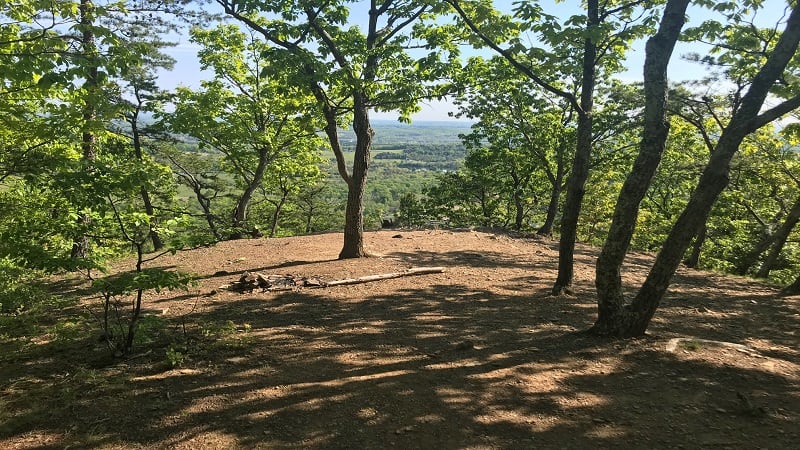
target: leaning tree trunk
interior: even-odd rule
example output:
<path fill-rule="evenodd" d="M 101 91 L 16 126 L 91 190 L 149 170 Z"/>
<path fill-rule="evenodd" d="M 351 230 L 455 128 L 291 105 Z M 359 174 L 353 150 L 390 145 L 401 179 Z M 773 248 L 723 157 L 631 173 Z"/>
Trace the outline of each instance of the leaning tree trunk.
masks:
<path fill-rule="evenodd" d="M 774 241 L 772 246 L 762 265 L 756 275 L 756 277 L 767 278 L 770 272 L 775 265 L 789 236 L 800 219 L 800 197 L 798 197 L 793 205 L 780 229 L 774 234 Z"/>
<path fill-rule="evenodd" d="M 669 121 L 667 115 L 667 94 L 668 90 L 667 69 L 673 50 L 685 21 L 685 12 L 690 0 L 670 0 L 667 5 L 658 32 L 647 41 L 644 69 L 644 84 L 645 98 L 644 125 L 640 150 L 631 170 L 623 185 L 617 201 L 608 235 L 596 265 L 596 285 L 598 296 L 598 317 L 592 331 L 601 334 L 616 334 L 626 327 L 627 317 L 624 301 L 620 270 L 634 232 L 640 204 L 649 187 L 661 159 L 669 132 Z"/>
<path fill-rule="evenodd" d="M 692 245 L 692 250 L 688 258 L 683 262 L 687 267 L 695 269 L 699 267 L 699 261 L 703 246 L 707 238 L 707 234 L 708 228 L 705 223 L 694 238 Z"/>
<path fill-rule="evenodd" d="M 281 198 L 277 201 L 271 202 L 275 208 L 272 216 L 269 237 L 272 238 L 276 237 L 278 226 L 279 220 L 284 206 L 288 197 L 288 193 L 289 193 L 287 188 L 281 188 Z"/>
<path fill-rule="evenodd" d="M 760 114 L 759 113 L 771 88 L 781 76 L 785 68 L 796 52 L 800 38 L 800 2 L 794 6 L 784 31 L 769 57 L 753 79 L 747 94 L 741 99 L 741 105 L 723 131 L 709 161 L 685 209 L 674 225 L 644 283 L 630 305 L 625 309 L 624 320 L 608 328 L 609 323 L 599 324 L 607 331 L 619 336 L 639 336 L 644 334 L 670 283 L 683 255 L 697 231 L 705 223 L 716 199 L 729 183 L 730 162 L 745 137 L 752 132 L 800 106 L 800 94 Z"/>
<path fill-rule="evenodd" d="M 582 80 L 580 100 L 580 110 L 578 120 L 576 149 L 571 174 L 568 181 L 567 192 L 560 228 L 558 271 L 557 279 L 552 290 L 552 295 L 571 294 L 574 269 L 574 251 L 577 234 L 577 227 L 583 199 L 585 192 L 585 185 L 588 179 L 592 147 L 593 107 L 593 100 L 596 78 L 597 43 L 587 36 L 584 42 L 584 52 L 582 66 Z M 587 30 L 600 24 L 598 0 L 589 0 L 587 8 Z"/>
<path fill-rule="evenodd" d="M 343 247 L 339 255 L 339 259 L 356 258 L 368 256 L 364 246 L 363 231 L 364 227 L 363 208 L 363 199 L 370 157 L 372 141 L 374 133 L 370 123 L 368 109 L 364 92 L 354 95 L 354 115 L 353 126 L 356 137 L 356 145 L 352 173 L 348 185 L 348 197 L 345 215 L 344 242 Z"/>
<path fill-rule="evenodd" d="M 563 161 L 559 160 L 556 174 L 551 181 L 552 186 L 551 193 L 545 220 L 541 227 L 537 230 L 536 234 L 543 236 L 551 236 L 553 227 L 558 211 L 559 202 L 562 190 L 564 173 Z"/>
<path fill-rule="evenodd" d="M 609 333 L 621 336 L 639 336 L 644 334 L 670 283 L 671 279 L 692 239 L 700 228 L 705 224 L 715 201 L 728 184 L 729 178 L 729 163 L 746 134 L 740 129 L 731 131 L 732 123 L 723 133 L 712 157 L 690 199 L 685 209 L 671 230 L 646 279 L 632 303 L 626 310 L 626 321 L 608 329 Z"/>

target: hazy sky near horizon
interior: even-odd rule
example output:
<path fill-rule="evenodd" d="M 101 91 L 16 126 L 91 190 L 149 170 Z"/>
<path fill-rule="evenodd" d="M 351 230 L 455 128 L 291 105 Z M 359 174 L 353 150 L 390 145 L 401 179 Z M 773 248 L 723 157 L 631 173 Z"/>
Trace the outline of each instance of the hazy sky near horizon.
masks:
<path fill-rule="evenodd" d="M 159 82 L 163 89 L 173 89 L 178 86 L 199 87 L 201 80 L 213 79 L 213 72 L 201 70 L 197 57 L 198 45 L 190 43 L 187 32 L 177 37 L 177 46 L 165 51 L 177 61 L 172 71 L 160 71 Z M 706 50 L 701 45 L 681 42 L 676 48 L 669 70 L 671 81 L 685 81 L 702 78 L 704 72 L 702 67 L 685 59 L 685 55 L 692 53 L 702 53 Z M 456 109 L 449 101 L 428 101 L 421 104 L 422 111 L 413 116 L 413 120 L 422 121 L 438 121 L 458 120 L 447 115 Z M 644 39 L 634 44 L 626 58 L 626 71 L 617 76 L 627 82 L 641 81 L 644 58 Z M 761 25 L 774 25 L 784 14 L 786 2 L 782 0 L 765 0 L 765 7 L 757 14 L 757 23 Z M 581 14 L 580 1 L 570 0 L 559 2 L 552 0 L 542 0 L 541 3 L 548 13 L 567 18 L 572 15 Z M 703 21 L 713 18 L 720 19 L 707 10 L 691 4 L 687 13 L 689 20 L 686 27 L 699 25 Z M 494 0 L 495 7 L 509 13 L 515 0 Z M 397 119 L 397 113 L 374 113 L 372 117 L 376 119 Z M 479 54 L 491 57 L 493 53 L 489 50 L 484 50 L 479 53 L 475 51 L 465 51 L 463 57 Z"/>

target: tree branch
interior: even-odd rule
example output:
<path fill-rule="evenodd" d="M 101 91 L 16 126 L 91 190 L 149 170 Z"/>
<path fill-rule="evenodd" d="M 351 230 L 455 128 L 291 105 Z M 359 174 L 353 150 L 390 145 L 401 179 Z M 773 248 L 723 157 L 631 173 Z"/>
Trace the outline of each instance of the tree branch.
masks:
<path fill-rule="evenodd" d="M 513 66 L 537 84 L 546 90 L 567 100 L 580 115 L 585 115 L 586 113 L 581 107 L 576 97 L 571 93 L 559 89 L 536 75 L 531 68 L 519 62 L 509 51 L 498 46 L 495 42 L 479 29 L 475 23 L 467 14 L 460 5 L 458 0 L 444 0 L 452 6 L 467 25 L 483 42 L 502 56 Z"/>

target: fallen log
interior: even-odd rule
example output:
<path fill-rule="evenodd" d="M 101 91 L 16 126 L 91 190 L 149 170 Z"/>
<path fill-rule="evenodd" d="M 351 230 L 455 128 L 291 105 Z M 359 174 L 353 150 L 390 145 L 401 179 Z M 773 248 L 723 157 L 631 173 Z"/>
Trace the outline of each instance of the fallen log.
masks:
<path fill-rule="evenodd" d="M 359 284 L 389 279 L 426 274 L 439 273 L 443 273 L 445 269 L 442 267 L 420 267 L 416 268 L 411 268 L 401 272 L 396 272 L 381 274 L 364 276 L 355 278 L 336 280 L 323 283 L 320 287 L 324 287 Z"/>
<path fill-rule="evenodd" d="M 289 275 L 267 275 L 255 272 L 244 272 L 237 281 L 230 285 L 229 289 L 243 293 L 251 293 L 256 289 L 260 288 L 262 292 L 292 290 L 305 287 L 312 288 L 321 288 L 334 286 L 358 284 L 403 277 L 444 272 L 444 267 L 419 267 L 408 269 L 404 271 L 358 277 L 325 282 L 317 278 L 306 278 Z"/>

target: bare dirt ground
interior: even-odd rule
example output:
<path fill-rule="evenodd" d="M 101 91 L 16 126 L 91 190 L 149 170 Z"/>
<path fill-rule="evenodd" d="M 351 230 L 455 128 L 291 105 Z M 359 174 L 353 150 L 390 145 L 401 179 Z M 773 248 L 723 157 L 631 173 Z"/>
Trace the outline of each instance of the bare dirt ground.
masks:
<path fill-rule="evenodd" d="M 476 231 L 401 231 L 368 232 L 367 245 L 376 257 L 338 262 L 341 234 L 227 242 L 162 258 L 151 264 L 197 273 L 199 285 L 188 292 L 153 293 L 145 300 L 148 312 L 170 331 L 171 358 L 163 341 L 143 342 L 132 359 L 114 362 L 96 338 L 63 338 L 56 334 L 37 336 L 0 365 L 0 448 L 112 448 L 507 449 L 530 448 L 796 448 L 800 439 L 800 297 L 780 297 L 774 288 L 746 279 L 681 268 L 645 339 L 603 340 L 580 333 L 592 325 L 595 313 L 593 275 L 596 249 L 578 246 L 575 297 L 549 297 L 555 273 L 557 251 L 555 242 Z M 346 286 L 244 294 L 222 289 L 246 270 L 332 280 L 397 271 L 419 266 L 443 266 L 446 272 Z M 651 255 L 633 254 L 625 267 L 625 283 L 632 289 L 643 280 Z M 82 308 L 61 311 L 61 319 L 86 313 Z"/>

